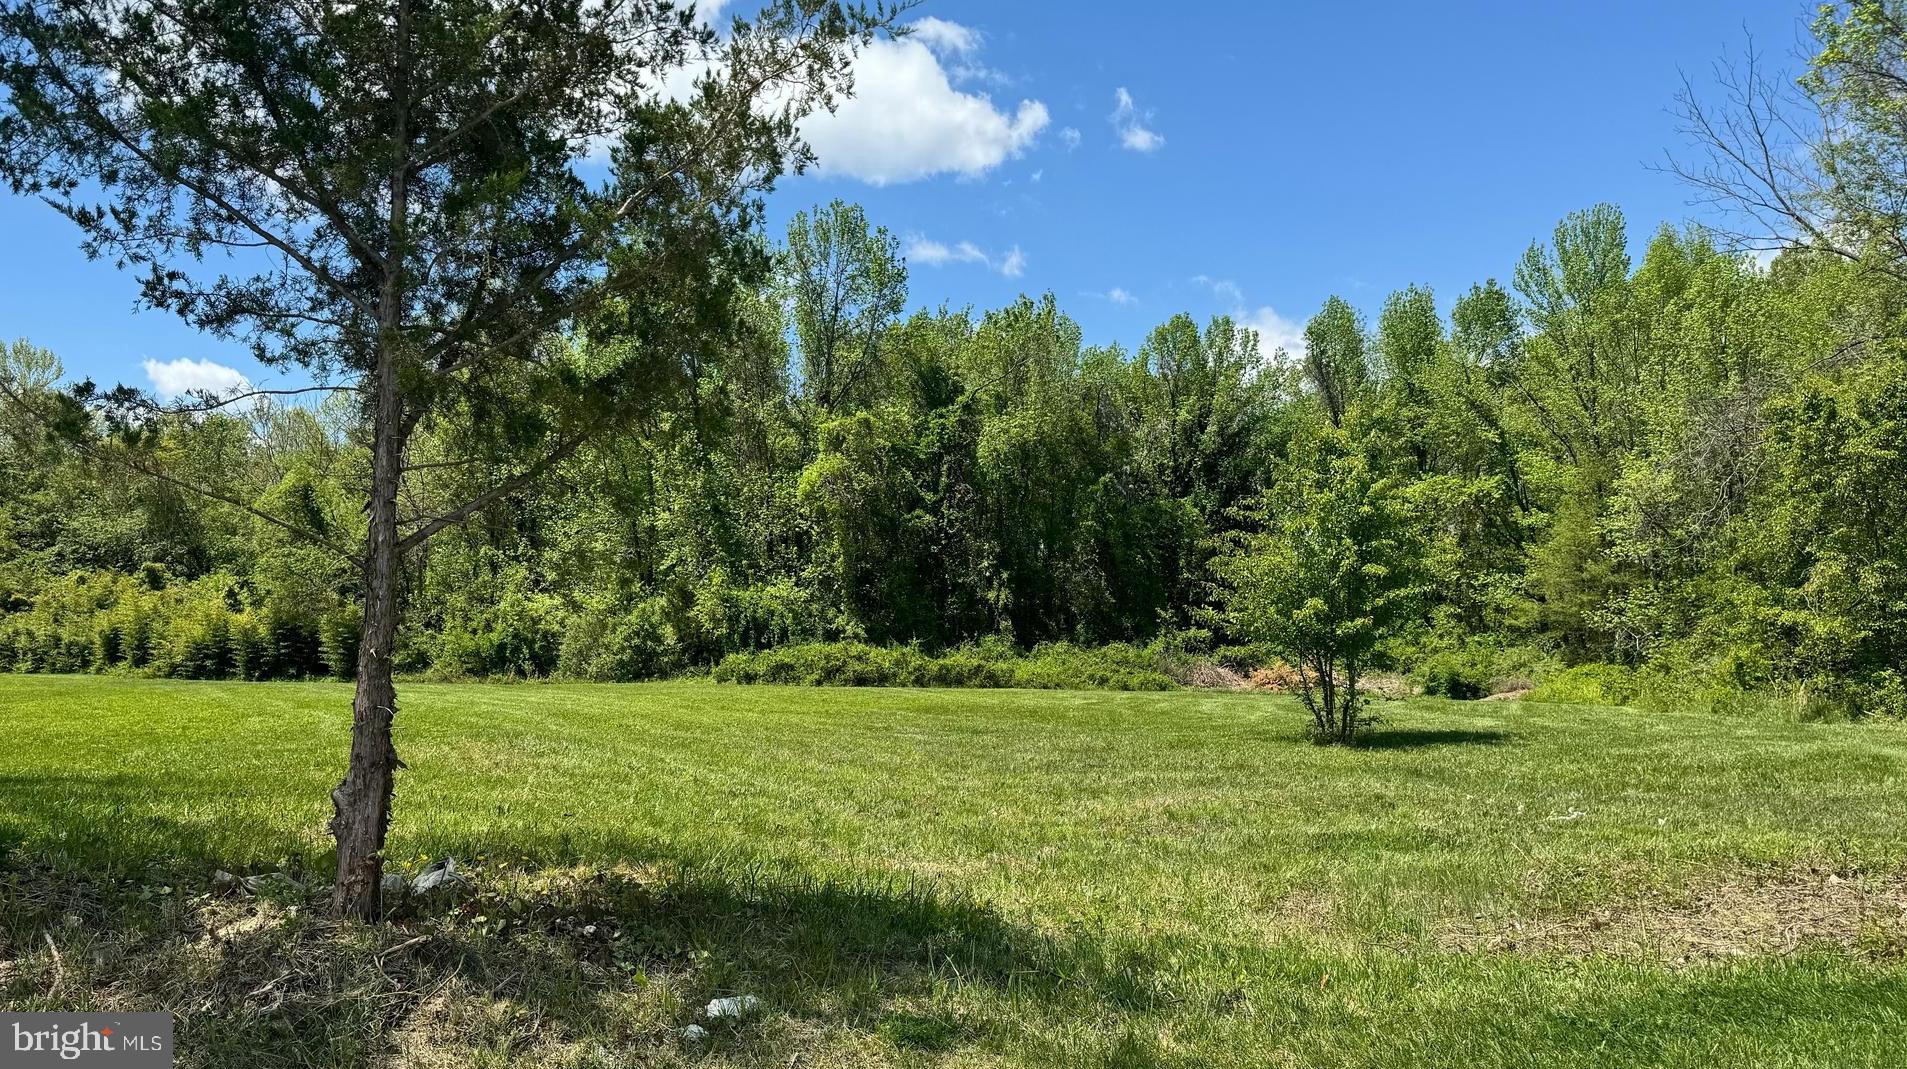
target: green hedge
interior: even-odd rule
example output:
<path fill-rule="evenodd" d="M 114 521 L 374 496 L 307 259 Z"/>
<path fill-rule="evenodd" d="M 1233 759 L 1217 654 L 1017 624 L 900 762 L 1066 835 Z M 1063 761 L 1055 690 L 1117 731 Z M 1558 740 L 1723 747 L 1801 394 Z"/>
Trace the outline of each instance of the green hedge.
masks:
<path fill-rule="evenodd" d="M 815 686 L 882 686 L 1139 690 L 1171 690 L 1179 684 L 1165 671 L 1173 654 L 1161 648 L 1119 644 L 1089 649 L 1066 643 L 1045 644 L 1026 654 L 998 641 L 957 648 L 936 656 L 912 647 L 883 647 L 854 642 L 807 643 L 727 656 L 713 669 L 714 680 L 731 683 L 770 683 Z"/>
<path fill-rule="evenodd" d="M 122 671 L 179 678 L 267 680 L 322 677 L 351 678 L 356 666 L 357 616 L 347 605 L 295 605 L 256 597 L 235 577 L 220 572 L 189 581 L 174 581 L 155 565 L 134 576 L 105 571 L 74 572 L 46 584 L 25 610 L 0 616 L 0 671 L 72 673 Z"/>

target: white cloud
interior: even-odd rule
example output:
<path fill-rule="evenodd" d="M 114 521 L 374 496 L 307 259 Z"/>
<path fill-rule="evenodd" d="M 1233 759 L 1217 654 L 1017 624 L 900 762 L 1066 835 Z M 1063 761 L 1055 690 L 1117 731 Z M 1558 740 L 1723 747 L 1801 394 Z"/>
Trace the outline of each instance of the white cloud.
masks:
<path fill-rule="evenodd" d="M 1012 85 L 1013 79 L 1004 72 L 986 66 L 977 59 L 985 36 L 980 31 L 949 21 L 928 15 L 908 25 L 909 37 L 920 42 L 943 59 L 951 63 L 947 70 L 952 82 L 977 82 L 1002 87 Z"/>
<path fill-rule="evenodd" d="M 1214 296 L 1231 308 L 1230 315 L 1237 324 L 1255 331 L 1259 337 L 1259 349 L 1262 356 L 1269 357 L 1281 349 L 1292 355 L 1303 355 L 1304 348 L 1303 325 L 1287 318 L 1268 305 L 1262 305 L 1254 309 L 1248 308 L 1242 288 L 1234 281 L 1201 274 L 1193 277 L 1190 282 L 1210 290 Z"/>
<path fill-rule="evenodd" d="M 842 102 L 836 112 L 812 115 L 802 123 L 802 132 L 816 153 L 819 172 L 850 176 L 876 185 L 913 181 L 945 172 L 974 178 L 1025 152 L 1051 120 L 1046 106 L 1038 100 L 1023 99 L 1011 114 L 1001 111 L 985 93 L 967 93 L 954 88 L 942 56 L 969 56 L 979 48 L 980 36 L 971 29 L 931 17 L 914 23 L 915 33 L 896 40 L 875 40 L 853 61 L 854 95 Z"/>
<path fill-rule="evenodd" d="M 907 238 L 904 255 L 909 262 L 938 267 L 953 263 L 977 263 L 997 272 L 1005 277 L 1018 278 L 1024 273 L 1027 258 L 1017 244 L 996 259 L 971 241 L 962 240 L 951 246 L 914 233 Z"/>
<path fill-rule="evenodd" d="M 1006 160 L 1023 155 L 1051 120 L 1044 103 L 1024 98 L 1011 113 L 997 107 L 987 93 L 956 90 L 954 81 L 1006 82 L 1006 77 L 973 61 L 984 39 L 978 31 L 946 20 L 928 17 L 911 24 L 913 32 L 898 39 L 875 39 L 860 50 L 852 64 L 853 91 L 833 112 L 821 111 L 805 117 L 799 130 L 816 154 L 816 170 L 822 174 L 846 176 L 877 185 L 909 182 L 948 172 L 967 179 L 982 176 Z M 655 90 L 662 98 L 688 100 L 698 78 L 721 70 L 719 58 L 696 59 L 666 74 Z M 599 164 L 608 158 L 608 144 L 592 141 L 585 154 Z M 711 7 L 698 8 L 698 18 L 711 18 Z"/>
<path fill-rule="evenodd" d="M 1280 350 L 1292 355 L 1303 355 L 1305 348 L 1302 325 L 1278 313 L 1271 306 L 1261 306 L 1254 311 L 1241 312 L 1234 317 L 1241 324 L 1256 332 L 1259 337 L 1259 353 L 1268 358 Z"/>
<path fill-rule="evenodd" d="M 1243 307 L 1244 297 L 1241 289 L 1234 281 L 1227 279 L 1218 279 L 1203 274 L 1192 277 L 1191 282 L 1209 289 L 1222 300 L 1235 307 Z"/>
<path fill-rule="evenodd" d="M 1110 117 L 1124 147 L 1134 151 L 1149 153 L 1163 147 L 1165 138 L 1143 124 L 1151 119 L 1150 112 L 1141 114 L 1128 90 L 1124 87 L 1118 87 L 1115 92 L 1115 108 Z"/>
<path fill-rule="evenodd" d="M 918 235 L 909 237 L 904 253 L 904 258 L 909 261 L 935 266 L 943 265 L 953 259 L 953 251 L 947 246 Z"/>
<path fill-rule="evenodd" d="M 983 37 L 977 30 L 937 17 L 926 16 L 910 24 L 911 36 L 939 54 L 962 56 L 970 55 L 978 51 Z"/>
<path fill-rule="evenodd" d="M 1121 287 L 1114 286 L 1106 295 L 1107 299 L 1118 305 L 1133 305 L 1137 303 L 1137 298 Z"/>
<path fill-rule="evenodd" d="M 239 370 L 207 360 L 196 360 L 184 357 L 164 362 L 146 358 L 142 364 L 158 396 L 169 399 L 200 391 L 221 395 L 250 388 L 250 381 Z"/>
<path fill-rule="evenodd" d="M 1078 147 L 1082 138 L 1080 131 L 1070 126 L 1061 129 L 1059 135 L 1061 142 L 1069 151 Z"/>

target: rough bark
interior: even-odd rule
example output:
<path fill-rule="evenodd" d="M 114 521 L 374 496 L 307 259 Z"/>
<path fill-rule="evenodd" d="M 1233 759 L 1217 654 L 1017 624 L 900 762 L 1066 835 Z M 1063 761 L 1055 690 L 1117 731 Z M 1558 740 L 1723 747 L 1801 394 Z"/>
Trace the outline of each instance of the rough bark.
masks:
<path fill-rule="evenodd" d="M 338 916 L 370 921 L 379 917 L 383 855 L 397 770 L 402 767 L 391 737 L 396 708 L 392 656 L 398 621 L 398 575 L 403 546 L 399 536 L 398 496 L 403 475 L 403 451 L 410 424 L 406 422 L 399 363 L 403 347 L 410 167 L 410 5 L 399 3 L 391 78 L 394 101 L 393 144 L 396 148 L 388 183 L 387 241 L 378 304 L 378 354 L 372 382 L 373 429 L 371 490 L 368 503 L 364 609 L 353 711 L 352 745 L 345 777 L 333 793 L 332 831 L 337 845 L 337 870 L 332 907 Z"/>
<path fill-rule="evenodd" d="M 337 872 L 332 904 L 337 915 L 367 920 L 379 915 L 382 855 L 389 819 L 395 772 L 402 767 L 391 738 L 396 701 L 391 660 L 397 626 L 399 541 L 397 502 L 402 456 L 402 425 L 392 357 L 388 353 L 380 360 L 365 580 L 364 613 L 359 652 L 349 764 L 343 780 L 333 792 L 334 813 L 330 828 L 337 843 Z"/>

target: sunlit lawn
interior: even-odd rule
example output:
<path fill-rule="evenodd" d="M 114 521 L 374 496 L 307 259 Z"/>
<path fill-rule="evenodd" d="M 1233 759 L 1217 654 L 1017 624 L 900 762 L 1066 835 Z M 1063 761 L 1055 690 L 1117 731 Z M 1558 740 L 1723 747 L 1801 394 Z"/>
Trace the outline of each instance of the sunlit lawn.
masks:
<path fill-rule="evenodd" d="M 1907 1065 L 1907 730 L 1887 725 L 1806 725 L 1510 703 L 1392 703 L 1364 749 L 1311 746 L 1294 702 L 1258 695 L 786 689 L 709 686 L 403 686 L 393 858 L 483 857 L 475 903 L 403 912 L 393 928 L 340 929 L 314 917 L 318 888 L 243 902 L 206 896 L 214 869 L 324 879 L 328 798 L 346 752 L 346 687 L 0 676 L 0 843 L 9 847 L 0 990 L 14 1008 L 168 1008 L 180 1014 L 181 1064 L 918 1065 Z M 710 997 L 741 993 L 763 999 L 760 1015 L 696 1043 L 678 1035 Z"/>

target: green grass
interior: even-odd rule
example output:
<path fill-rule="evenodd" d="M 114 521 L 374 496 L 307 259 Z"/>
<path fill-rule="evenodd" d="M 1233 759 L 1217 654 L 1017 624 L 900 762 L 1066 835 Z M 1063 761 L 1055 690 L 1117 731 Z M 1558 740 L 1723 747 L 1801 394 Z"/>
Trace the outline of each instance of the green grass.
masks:
<path fill-rule="evenodd" d="M 1317 1066 L 1895 1066 L 1907 1064 L 1907 731 L 1895 726 L 1792 724 L 1535 704 L 1414 702 L 1378 706 L 1387 721 L 1355 752 L 1309 745 L 1294 702 L 1252 694 L 853 690 L 679 684 L 619 686 L 404 686 L 397 733 L 404 758 L 391 855 L 484 857 L 479 896 L 459 909 L 404 912 L 395 927 L 332 926 L 292 889 L 243 904 L 202 895 L 212 870 L 324 872 L 328 797 L 345 752 L 349 690 L 332 684 L 233 684 L 0 676 L 0 838 L 15 870 L 0 885 L 0 992 L 12 1008 L 170 1008 L 181 1014 L 182 1064 L 660 1065 Z M 763 998 L 762 1016 L 688 1046 L 675 1034 L 709 997 L 744 992 Z"/>

